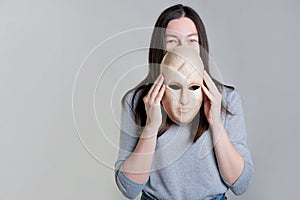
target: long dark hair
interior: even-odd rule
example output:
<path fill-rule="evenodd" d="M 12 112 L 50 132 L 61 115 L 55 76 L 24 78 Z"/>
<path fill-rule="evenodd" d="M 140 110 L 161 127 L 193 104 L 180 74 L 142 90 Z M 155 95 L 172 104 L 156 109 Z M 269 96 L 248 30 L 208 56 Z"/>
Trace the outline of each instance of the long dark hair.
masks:
<path fill-rule="evenodd" d="M 165 37 L 165 31 L 169 22 L 174 19 L 178 19 L 182 17 L 186 17 L 192 20 L 196 27 L 198 34 L 200 49 L 200 56 L 203 62 L 205 70 L 209 73 L 209 48 L 208 41 L 205 28 L 203 23 L 199 15 L 190 7 L 178 4 L 168 8 L 164 10 L 158 18 L 155 24 L 154 29 L 152 33 L 151 41 L 149 49 L 148 62 L 148 68 L 149 66 L 148 74 L 144 80 L 134 88 L 126 93 L 124 98 L 129 92 L 134 91 L 133 97 L 131 101 L 131 107 L 135 117 L 135 122 L 140 126 L 145 126 L 147 117 L 143 100 L 143 97 L 146 96 L 153 83 L 158 76 L 160 72 L 160 64 L 166 52 L 165 48 L 166 44 Z M 205 115 L 204 110 L 204 106 L 202 102 L 198 117 L 198 130 L 197 130 L 194 138 L 194 142 L 209 128 L 209 124 Z M 168 130 L 173 123 L 166 115 L 166 119 L 160 130 L 159 129 L 158 137 Z M 218 81 L 214 80 L 220 91 L 223 85 L 218 82 Z M 223 104 L 221 108 L 225 108 Z"/>

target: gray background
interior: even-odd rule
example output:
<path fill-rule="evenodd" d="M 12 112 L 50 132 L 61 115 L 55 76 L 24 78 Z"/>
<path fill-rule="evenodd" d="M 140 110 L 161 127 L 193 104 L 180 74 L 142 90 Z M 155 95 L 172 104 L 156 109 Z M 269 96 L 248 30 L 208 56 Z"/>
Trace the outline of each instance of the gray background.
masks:
<path fill-rule="evenodd" d="M 162 10 L 177 2 L 173 1 L 80 1 L 33 1 L 9 1 L 1 0 L 0 5 L 0 134 L 0 199 L 7 200 L 70 199 L 124 199 L 114 184 L 112 165 L 116 157 L 116 145 L 118 141 L 119 100 L 123 93 L 141 80 L 146 73 L 146 51 L 138 51 L 119 58 L 115 65 L 107 65 L 107 61 L 128 49 L 146 46 L 149 39 L 149 33 L 145 31 L 141 39 L 138 31 L 114 37 L 98 48 L 97 52 L 84 63 L 83 61 L 95 46 L 116 33 L 137 27 L 151 27 Z M 203 18 L 208 34 L 212 57 L 221 72 L 224 82 L 235 86 L 243 98 L 248 134 L 248 141 L 255 165 L 255 179 L 247 192 L 240 197 L 235 197 L 229 192 L 230 199 L 297 199 L 299 183 L 299 129 L 299 68 L 300 2 L 296 0 L 229 0 L 225 1 L 209 0 L 179 1 L 194 8 Z M 100 129 L 96 124 L 94 112 L 98 114 Z M 140 64 L 145 65 L 132 71 L 133 67 Z M 93 109 L 93 91 L 95 95 L 95 109 Z M 110 93 L 113 87 L 117 86 L 114 93 Z M 124 78 L 120 76 L 129 71 Z M 104 66 L 110 66 L 106 71 Z"/>

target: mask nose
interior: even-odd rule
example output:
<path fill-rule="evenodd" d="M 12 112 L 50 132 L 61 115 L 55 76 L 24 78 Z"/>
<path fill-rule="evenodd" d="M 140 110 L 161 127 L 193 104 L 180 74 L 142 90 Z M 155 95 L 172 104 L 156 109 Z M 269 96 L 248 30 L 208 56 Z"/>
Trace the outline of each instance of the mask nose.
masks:
<path fill-rule="evenodd" d="M 187 89 L 182 89 L 180 101 L 181 104 L 185 105 L 189 103 L 190 99 L 188 95 L 188 93 Z"/>

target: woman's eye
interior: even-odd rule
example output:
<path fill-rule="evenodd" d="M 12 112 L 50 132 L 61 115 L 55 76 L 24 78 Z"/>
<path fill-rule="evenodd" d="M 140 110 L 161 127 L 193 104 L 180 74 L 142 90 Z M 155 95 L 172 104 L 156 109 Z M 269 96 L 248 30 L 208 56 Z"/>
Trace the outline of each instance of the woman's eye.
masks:
<path fill-rule="evenodd" d="M 200 88 L 200 86 L 194 85 L 195 86 L 191 86 L 190 85 L 189 90 L 196 90 Z"/>
<path fill-rule="evenodd" d="M 177 40 L 167 40 L 167 43 L 175 43 L 173 44 L 177 43 Z"/>
<path fill-rule="evenodd" d="M 169 85 L 169 89 L 170 88 L 174 90 L 179 90 L 181 88 L 177 85 L 172 84 L 174 85 Z"/>
<path fill-rule="evenodd" d="M 199 42 L 195 39 L 190 39 L 190 42 L 194 43 L 192 42 Z"/>

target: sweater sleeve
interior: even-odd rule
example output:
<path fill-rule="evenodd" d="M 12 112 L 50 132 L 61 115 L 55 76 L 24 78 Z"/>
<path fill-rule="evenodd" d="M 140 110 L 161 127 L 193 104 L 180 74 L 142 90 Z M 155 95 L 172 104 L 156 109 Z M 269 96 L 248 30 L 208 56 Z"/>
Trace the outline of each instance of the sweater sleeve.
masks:
<path fill-rule="evenodd" d="M 245 124 L 242 102 L 240 95 L 234 89 L 228 96 L 227 100 L 227 104 L 228 108 L 232 115 L 228 115 L 225 119 L 225 128 L 236 150 L 240 153 L 244 160 L 244 168 L 240 176 L 234 184 L 232 185 L 224 181 L 230 190 L 236 195 L 240 195 L 244 193 L 247 189 L 251 182 L 254 176 L 254 169 L 253 164 L 250 152 L 247 143 L 247 134 Z"/>
<path fill-rule="evenodd" d="M 124 162 L 130 155 L 133 151 L 138 141 L 140 134 L 142 130 L 142 127 L 138 127 L 135 122 L 133 113 L 130 104 L 132 97 L 132 93 L 129 93 L 125 98 L 124 104 L 122 108 L 121 115 L 120 135 L 119 148 L 118 158 L 115 164 L 115 181 L 119 189 L 123 195 L 130 199 L 134 199 L 142 190 L 147 183 L 141 184 L 137 183 L 128 178 L 122 169 L 122 165 Z"/>

